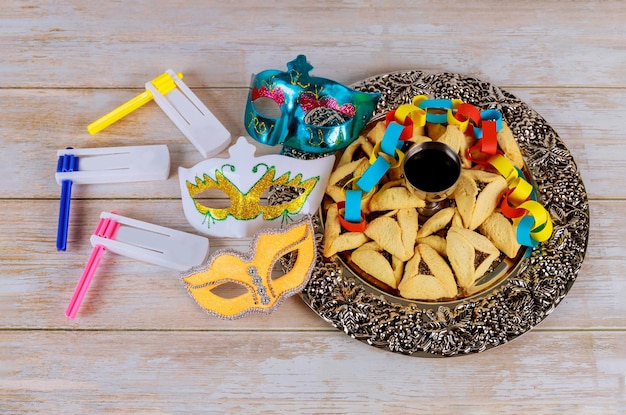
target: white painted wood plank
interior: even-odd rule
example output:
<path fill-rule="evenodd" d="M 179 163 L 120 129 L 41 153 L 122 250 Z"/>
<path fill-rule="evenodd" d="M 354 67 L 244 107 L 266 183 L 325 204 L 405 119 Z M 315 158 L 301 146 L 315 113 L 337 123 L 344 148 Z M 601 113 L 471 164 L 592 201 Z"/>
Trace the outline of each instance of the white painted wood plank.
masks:
<path fill-rule="evenodd" d="M 444 359 L 419 358 L 395 354 L 367 346 L 339 333 L 259 332 L 222 333 L 209 331 L 189 332 L 12 331 L 3 331 L 0 346 L 0 394 L 4 413 L 290 413 L 411 413 L 425 411 L 441 414 L 518 413 L 549 413 L 594 414 L 620 413 L 624 408 L 626 363 L 625 354 L 626 333 L 622 332 L 558 332 L 554 333 L 532 332 L 508 344 L 481 354 Z"/>
<path fill-rule="evenodd" d="M 167 67 L 189 73 L 192 86 L 248 86 L 249 74 L 265 69 L 282 69 L 285 63 L 301 53 L 308 55 L 314 66 L 327 77 L 351 82 L 371 74 L 416 67 L 441 71 L 446 70 L 487 78 L 498 84 L 568 86 L 625 86 L 626 37 L 623 24 L 625 12 L 619 0 L 596 2 L 543 2 L 540 7 L 536 2 L 525 0 L 503 5 L 498 1 L 444 3 L 435 1 L 357 2 L 317 1 L 269 2 L 243 1 L 235 3 L 170 1 L 156 5 L 149 1 L 126 3 L 104 2 L 93 8 L 78 0 L 29 5 L 14 0 L 5 2 L 1 15 L 3 64 L 0 70 L 0 87 L 137 87 L 136 79 L 147 81 Z"/>

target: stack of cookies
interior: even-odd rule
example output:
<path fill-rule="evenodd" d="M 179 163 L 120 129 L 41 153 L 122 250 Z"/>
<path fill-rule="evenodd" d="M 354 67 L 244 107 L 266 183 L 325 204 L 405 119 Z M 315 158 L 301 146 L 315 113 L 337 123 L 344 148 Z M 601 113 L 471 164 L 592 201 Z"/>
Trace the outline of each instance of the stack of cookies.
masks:
<path fill-rule="evenodd" d="M 465 134 L 455 125 L 429 124 L 414 128 L 412 138 L 406 141 L 403 148 L 404 153 L 414 144 L 426 141 L 444 142 L 460 155 L 463 165 L 461 176 L 447 206 L 426 219 L 420 215 L 418 210 L 426 205 L 405 183 L 401 166 L 391 168 L 375 188 L 361 199 L 361 208 L 367 223 L 363 232 L 347 231 L 341 227 L 339 203 L 345 201 L 345 191 L 352 188 L 355 182 L 369 166 L 369 160 L 377 142 L 381 141 L 386 129 L 384 121 L 380 121 L 346 148 L 337 161 L 327 187 L 324 204 L 325 222 L 324 255 L 328 258 L 339 256 L 359 275 L 378 288 L 391 294 L 412 300 L 429 301 L 444 301 L 462 298 L 475 293 L 482 278 L 503 260 L 519 258 L 521 252 L 512 222 L 500 213 L 498 206 L 507 187 L 506 180 L 495 170 L 491 171 L 482 165 L 473 166 L 467 155 L 467 149 L 473 146 L 475 139 Z M 513 165 L 523 169 L 523 159 L 510 129 L 504 123 L 498 134 L 498 146 Z"/>

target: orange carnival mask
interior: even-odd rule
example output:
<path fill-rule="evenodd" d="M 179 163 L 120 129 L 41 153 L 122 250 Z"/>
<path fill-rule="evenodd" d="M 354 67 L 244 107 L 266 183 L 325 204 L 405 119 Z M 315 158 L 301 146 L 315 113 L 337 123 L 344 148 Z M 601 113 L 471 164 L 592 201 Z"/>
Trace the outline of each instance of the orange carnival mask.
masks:
<path fill-rule="evenodd" d="M 228 319 L 234 319 L 250 313 L 269 313 L 277 307 L 281 300 L 302 290 L 310 277 L 316 260 L 316 246 L 313 227 L 309 217 L 284 229 L 270 229 L 257 234 L 252 243 L 251 251 L 247 254 L 231 250 L 223 250 L 215 252 L 204 266 L 192 269 L 181 276 L 190 294 L 199 305 L 211 314 Z M 288 272 L 279 276 L 272 275 L 275 265 L 280 258 L 291 253 L 296 255 L 294 264 Z"/>

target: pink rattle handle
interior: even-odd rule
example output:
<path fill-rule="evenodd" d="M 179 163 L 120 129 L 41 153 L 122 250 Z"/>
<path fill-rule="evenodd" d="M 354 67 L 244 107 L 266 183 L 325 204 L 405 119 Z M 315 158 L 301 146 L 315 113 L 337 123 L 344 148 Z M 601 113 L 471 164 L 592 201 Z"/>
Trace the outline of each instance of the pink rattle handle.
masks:
<path fill-rule="evenodd" d="M 66 310 L 65 315 L 69 318 L 73 319 L 76 315 L 89 286 L 101 259 L 106 249 L 104 246 L 98 244 L 94 248 L 85 267 Z M 113 239 L 117 230 L 119 227 L 119 223 L 108 218 L 101 218 L 94 234 L 109 239 Z"/>
<path fill-rule="evenodd" d="M 65 313 L 68 318 L 73 318 L 75 317 L 90 284 L 97 267 L 102 257 L 105 250 L 104 246 L 98 244 L 92 251 L 90 257 L 78 283 Z"/>

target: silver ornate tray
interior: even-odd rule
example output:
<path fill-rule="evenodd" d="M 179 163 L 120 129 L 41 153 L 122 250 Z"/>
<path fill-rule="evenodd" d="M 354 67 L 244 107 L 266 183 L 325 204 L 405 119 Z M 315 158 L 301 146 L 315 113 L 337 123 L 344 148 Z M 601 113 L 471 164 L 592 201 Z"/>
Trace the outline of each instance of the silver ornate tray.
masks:
<path fill-rule="evenodd" d="M 321 254 L 323 235 L 321 224 L 317 223 L 319 255 L 313 274 L 301 295 L 304 301 L 322 318 L 352 337 L 373 346 L 404 354 L 420 356 L 451 356 L 480 352 L 506 343 L 531 329 L 551 313 L 569 291 L 581 267 L 586 251 L 589 227 L 589 211 L 586 191 L 573 157 L 556 133 L 538 113 L 514 96 L 487 82 L 453 73 L 428 73 L 415 70 L 389 73 L 368 78 L 351 86 L 357 89 L 382 94 L 374 118 L 422 94 L 444 99 L 459 98 L 482 109 L 493 108 L 500 110 L 515 136 L 525 158 L 527 167 L 535 181 L 540 198 L 552 216 L 554 227 L 552 238 L 536 247 L 517 269 L 495 288 L 470 298 L 452 303 L 430 303 L 399 301 L 371 288 L 337 261 L 327 261 Z"/>

